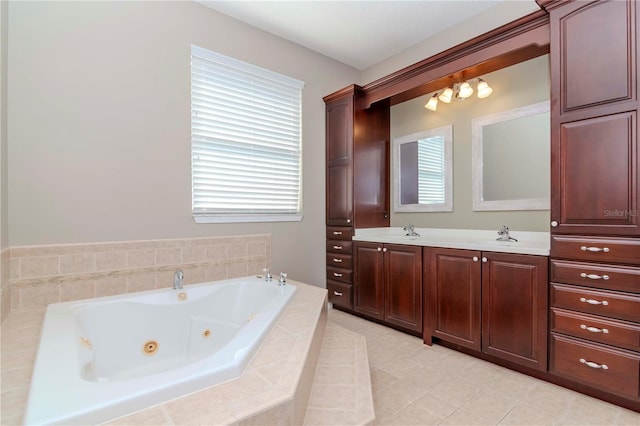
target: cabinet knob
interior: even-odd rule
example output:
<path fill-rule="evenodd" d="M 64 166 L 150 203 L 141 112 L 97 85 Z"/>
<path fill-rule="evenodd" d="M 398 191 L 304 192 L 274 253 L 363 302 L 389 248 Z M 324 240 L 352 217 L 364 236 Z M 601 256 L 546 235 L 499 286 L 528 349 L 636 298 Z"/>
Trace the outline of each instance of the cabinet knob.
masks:
<path fill-rule="evenodd" d="M 485 263 L 488 261 L 487 257 L 482 257 L 482 262 Z"/>
<path fill-rule="evenodd" d="M 474 256 L 473 259 L 474 262 L 476 262 L 480 259 L 476 256 Z"/>
<path fill-rule="evenodd" d="M 346 221 L 349 225 L 352 221 L 351 219 L 347 219 Z"/>
<path fill-rule="evenodd" d="M 388 250 L 386 247 L 382 249 L 383 252 L 387 252 Z"/>
<path fill-rule="evenodd" d="M 550 223 L 551 227 L 556 227 L 558 226 L 558 222 L 557 221 L 553 221 Z"/>
<path fill-rule="evenodd" d="M 383 248 L 379 247 L 377 249 L 378 252 L 382 251 L 382 249 Z"/>

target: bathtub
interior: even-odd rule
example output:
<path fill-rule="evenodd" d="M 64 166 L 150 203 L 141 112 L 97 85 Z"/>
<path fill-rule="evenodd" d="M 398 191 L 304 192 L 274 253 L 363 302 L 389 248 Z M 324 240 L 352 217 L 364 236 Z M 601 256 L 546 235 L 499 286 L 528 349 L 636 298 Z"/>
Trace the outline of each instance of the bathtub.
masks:
<path fill-rule="evenodd" d="M 185 286 L 182 290 L 164 289 L 48 305 L 45 316 L 24 419 L 24 424 L 92 424 L 104 422 L 235 378 L 241 374 L 295 291 L 291 283 L 280 287 L 276 281 L 268 283 L 258 276 Z"/>

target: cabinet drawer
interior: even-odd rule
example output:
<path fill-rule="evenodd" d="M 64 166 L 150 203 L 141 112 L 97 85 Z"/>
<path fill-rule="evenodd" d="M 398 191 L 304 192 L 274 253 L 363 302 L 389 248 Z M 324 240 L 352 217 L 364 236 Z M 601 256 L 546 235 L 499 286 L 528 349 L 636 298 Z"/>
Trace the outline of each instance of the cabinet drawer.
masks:
<path fill-rule="evenodd" d="M 610 265 L 603 265 L 592 263 L 573 262 L 567 261 L 551 260 L 551 281 L 606 289 L 623 291 L 636 293 L 640 293 L 640 268 L 636 267 L 629 267 Z"/>
<path fill-rule="evenodd" d="M 329 279 L 348 283 L 352 283 L 352 277 L 353 273 L 351 269 L 345 269 L 328 266 L 327 269 L 327 279 Z"/>
<path fill-rule="evenodd" d="M 610 238 L 584 237 L 575 237 L 556 235 L 552 235 L 550 251 L 552 257 L 612 263 L 621 263 L 636 264 L 640 265 L 640 239 Z"/>
<path fill-rule="evenodd" d="M 350 241 L 331 240 L 327 240 L 326 251 L 332 253 L 337 253 L 352 254 L 352 242 Z"/>
<path fill-rule="evenodd" d="M 326 239 L 343 240 L 351 240 L 354 234 L 354 229 L 351 227 L 326 227 Z"/>
<path fill-rule="evenodd" d="M 326 260 L 327 266 L 333 266 L 347 269 L 351 269 L 353 265 L 352 259 L 352 255 L 346 254 L 332 253 L 326 254 Z"/>
<path fill-rule="evenodd" d="M 551 285 L 551 306 L 561 308 L 609 317 L 633 321 L 640 322 L 640 296 L 636 296 L 629 294 L 601 290 L 601 291 L 579 287 L 569 286 L 553 283 Z"/>
<path fill-rule="evenodd" d="M 589 340 L 621 347 L 632 350 L 640 351 L 640 324 L 633 323 L 609 319 L 601 317 L 573 312 L 554 308 L 551 311 L 551 330 L 557 332 L 567 334 Z"/>
<path fill-rule="evenodd" d="M 333 281 L 327 280 L 328 297 L 328 301 L 334 304 L 351 309 L 353 308 L 352 299 L 352 285 L 347 284 Z"/>
<path fill-rule="evenodd" d="M 630 398 L 638 398 L 640 366 L 640 355 L 625 351 L 562 336 L 551 333 L 550 372 L 620 395 Z"/>

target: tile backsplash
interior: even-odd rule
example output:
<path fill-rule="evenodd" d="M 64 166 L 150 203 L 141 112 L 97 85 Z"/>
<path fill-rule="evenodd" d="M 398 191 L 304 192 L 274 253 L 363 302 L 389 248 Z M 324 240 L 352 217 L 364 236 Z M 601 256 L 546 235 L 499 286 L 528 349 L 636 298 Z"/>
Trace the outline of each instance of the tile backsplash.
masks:
<path fill-rule="evenodd" d="M 262 273 L 262 269 L 271 264 L 271 236 L 267 234 L 235 236 L 81 244 L 13 247 L 2 252 L 3 257 L 7 251 L 9 276 L 8 283 L 2 282 L 2 320 L 10 311 L 42 307 L 52 303 L 132 292 L 172 286 L 174 272 L 178 267 L 184 271 L 184 283 L 188 284 L 243 276 Z"/>

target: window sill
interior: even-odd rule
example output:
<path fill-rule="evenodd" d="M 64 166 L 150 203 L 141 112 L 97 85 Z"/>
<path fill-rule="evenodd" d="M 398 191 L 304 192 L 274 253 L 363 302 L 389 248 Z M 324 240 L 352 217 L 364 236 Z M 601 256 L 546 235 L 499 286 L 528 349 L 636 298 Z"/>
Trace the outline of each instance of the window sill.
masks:
<path fill-rule="evenodd" d="M 302 213 L 297 215 L 194 215 L 193 218 L 196 223 L 236 223 L 259 222 L 294 222 L 301 221 L 303 217 Z"/>

